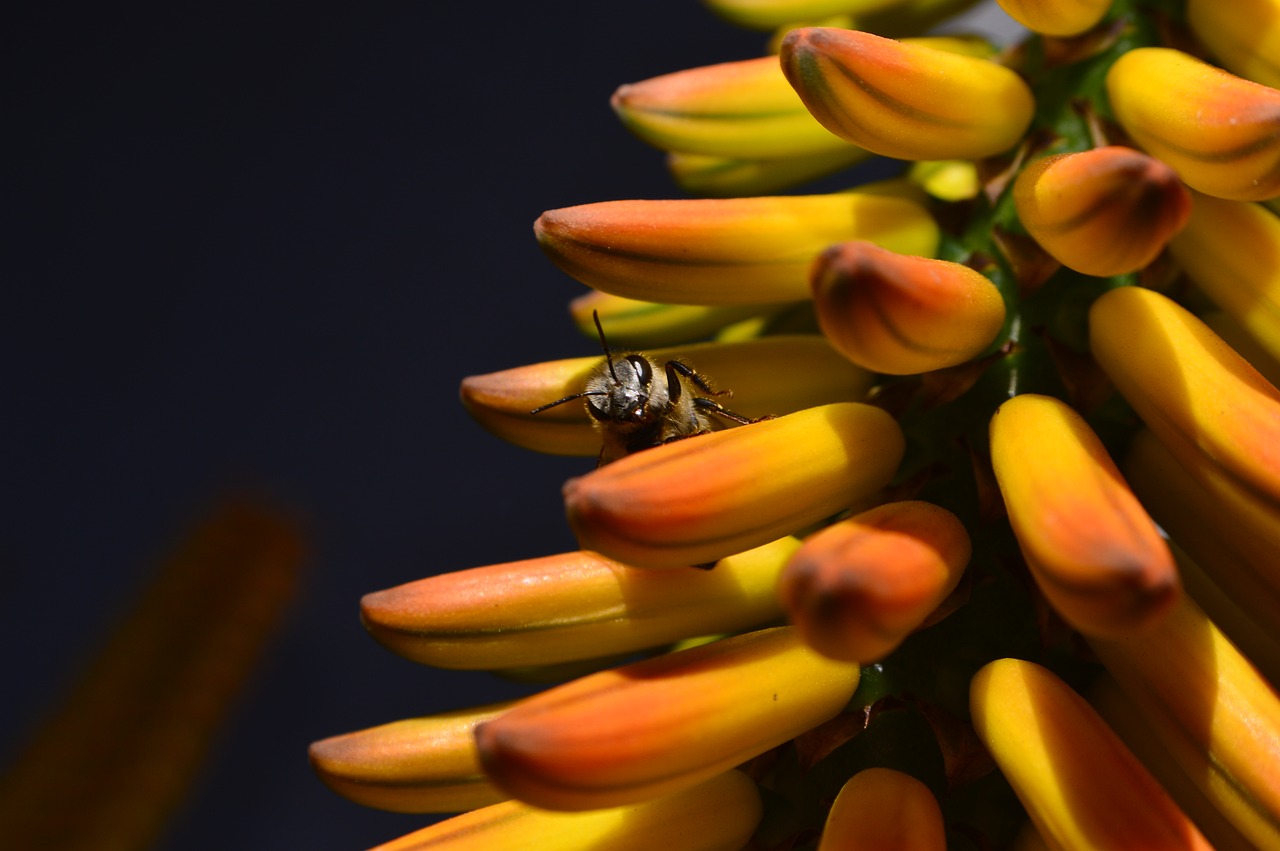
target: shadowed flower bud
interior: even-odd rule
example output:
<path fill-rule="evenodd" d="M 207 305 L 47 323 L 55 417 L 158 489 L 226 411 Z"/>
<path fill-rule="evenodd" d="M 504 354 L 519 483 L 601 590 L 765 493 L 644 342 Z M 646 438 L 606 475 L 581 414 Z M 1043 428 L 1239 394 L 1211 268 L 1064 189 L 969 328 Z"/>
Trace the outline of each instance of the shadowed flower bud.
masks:
<path fill-rule="evenodd" d="M 1035 107 L 1030 89 L 1016 73 L 993 62 L 897 41 L 858 31 L 816 27 L 791 30 L 783 40 L 780 57 L 784 72 L 810 111 L 829 131 L 872 152 L 903 159 L 967 159 L 991 156 L 1013 147 L 1027 129 Z"/>
<path fill-rule="evenodd" d="M 776 159 L 744 159 L 675 152 L 668 153 L 666 163 L 671 176 L 682 189 L 694 196 L 717 198 L 772 194 L 841 171 L 869 157 L 870 153 L 846 143 L 843 149 L 805 156 Z"/>
<path fill-rule="evenodd" d="M 1188 185 L 1204 193 L 1233 200 L 1262 200 L 1280 195 L 1280 137 L 1275 130 L 1280 118 L 1280 90 L 1248 81 L 1171 48 L 1137 48 L 1122 55 L 1110 68 L 1105 84 L 1116 119 L 1142 148 L 1172 166 Z"/>
<path fill-rule="evenodd" d="M 1089 635 L 1115 635 L 1148 628 L 1162 617 L 1177 598 L 1180 587 L 1173 559 L 1160 533 L 1128 487 L 1098 437 L 1075 411 L 1055 398 L 1030 394 L 1013 397 L 997 410 L 990 423 L 992 463 L 1014 532 L 1038 586 L 1055 609 L 1073 626 Z"/>
<path fill-rule="evenodd" d="M 863 241 L 839 243 L 825 251 L 813 264 L 811 285 L 819 322 L 826 337 L 850 360 L 869 370 L 891 374 L 914 374 L 956 365 L 972 359 L 995 339 L 1005 319 L 1005 304 L 996 286 L 979 272 L 954 262 L 898 254 Z"/>
<path fill-rule="evenodd" d="M 975 729 L 1051 848 L 1121 851 L 1142 848 L 1212 850 L 1210 845 L 1152 776 L 1089 705 L 1051 671 L 1033 663 L 1015 659 L 999 659 L 981 668 L 971 682 L 970 705 Z"/>
<path fill-rule="evenodd" d="M 645 567 L 668 567 L 706 563 L 779 538 L 864 500 L 891 481 L 904 451 L 904 437 L 896 421 L 881 409 L 858 403 L 838 403 L 809 409 L 778 418 L 682 440 L 629 456 L 564 484 L 567 517 L 583 548 L 601 552 L 626 563 Z"/>
<path fill-rule="evenodd" d="M 889 768 L 878 767 L 861 770 L 844 784 L 831 807 L 824 826 L 818 851 L 897 851 L 902 848 L 914 851 L 946 851 L 945 830 L 941 808 L 933 794 L 925 784 L 911 775 Z"/>
<path fill-rule="evenodd" d="M 704 0 L 707 6 L 719 16 L 738 25 L 755 29 L 768 30 L 799 21 L 811 21 L 842 14 L 859 15 L 900 4 L 903 0 Z"/>
<path fill-rule="evenodd" d="M 729 771 L 682 792 L 629 806 L 574 813 L 548 812 L 513 800 L 463 814 L 412 833 L 371 849 L 375 851 L 504 851 L 515 848 L 531 848 L 540 851 L 580 851 L 586 847 L 615 851 L 737 851 L 747 843 L 761 819 L 762 807 L 755 783 L 739 771 Z"/>
<path fill-rule="evenodd" d="M 511 708 L 512 701 L 437 715 L 403 720 L 314 742 L 308 749 L 312 767 L 328 787 L 356 803 L 385 810 L 410 813 L 455 812 L 487 806 L 507 799 L 507 795 L 492 785 L 482 773 L 474 741 L 474 728 Z"/>
<path fill-rule="evenodd" d="M 1261 205 L 1220 199 L 1198 193 L 1194 198 L 1189 225 L 1169 244 L 1173 257 L 1202 291 L 1249 332 L 1274 357 L 1280 358 L 1280 218 Z"/>
<path fill-rule="evenodd" d="M 906 199 L 851 192 L 824 195 L 710 199 L 647 200 L 602 202 L 545 212 L 535 223 L 535 234 L 543 250 L 561 269 L 591 287 L 630 298 L 676 304 L 759 304 L 800 300 L 808 297 L 808 269 L 814 257 L 829 244 L 850 239 L 866 239 L 901 253 L 929 255 L 937 249 L 938 228 L 924 207 Z"/>
<path fill-rule="evenodd" d="M 785 609 L 809 645 L 830 658 L 869 664 L 884 658 L 918 627 L 956 585 L 972 552 L 966 529 L 951 512 L 926 502 L 907 501 L 885 504 L 828 527 L 809 538 L 791 558 L 781 575 L 778 591 Z"/>
<path fill-rule="evenodd" d="M 1077 35 L 1091 28 L 1101 20 L 1111 6 L 1111 0 L 998 0 L 999 6 L 1014 19 L 1032 31 L 1046 35 L 1063 37 Z"/>
<path fill-rule="evenodd" d="M 522 701 L 506 714 L 479 727 L 476 736 L 483 766 L 495 783 L 519 799 L 546 809 L 575 810 L 621 805 L 680 791 L 770 749 L 835 716 L 851 698 L 860 676 L 857 665 L 832 661 L 806 647 L 791 627 L 781 627 L 750 633 L 590 675 Z"/>
<path fill-rule="evenodd" d="M 1186 222 L 1191 209 L 1188 191 L 1170 166 L 1127 147 L 1104 147 L 1088 151 L 1049 156 L 1032 163 L 1019 174 L 1014 187 L 1014 198 L 1019 218 L 1033 238 L 1055 259 L 1072 269 L 1089 275 L 1111 276 L 1135 271 L 1151 263 Z"/>
<path fill-rule="evenodd" d="M 1228 7 L 1217 0 L 1187 0 L 1187 16 L 1191 29 L 1224 67 L 1246 79 L 1275 88 L 1280 87 L 1280 0 L 1233 0 Z"/>

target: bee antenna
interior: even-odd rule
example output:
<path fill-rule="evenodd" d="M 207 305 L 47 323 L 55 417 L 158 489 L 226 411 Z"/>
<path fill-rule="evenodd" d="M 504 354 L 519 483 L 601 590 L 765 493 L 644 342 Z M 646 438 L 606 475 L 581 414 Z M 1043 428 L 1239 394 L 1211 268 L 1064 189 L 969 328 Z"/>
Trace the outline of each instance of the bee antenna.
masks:
<path fill-rule="evenodd" d="M 614 367 L 609 347 L 598 315 L 598 311 L 593 309 L 593 320 L 596 327 L 602 348 L 604 352 L 611 376 L 615 384 L 619 383 Z"/>
<path fill-rule="evenodd" d="M 592 396 L 608 395 L 606 391 L 583 391 L 540 406 L 530 411 L 530 414 L 536 414 L 546 410 L 576 399 Z"/>

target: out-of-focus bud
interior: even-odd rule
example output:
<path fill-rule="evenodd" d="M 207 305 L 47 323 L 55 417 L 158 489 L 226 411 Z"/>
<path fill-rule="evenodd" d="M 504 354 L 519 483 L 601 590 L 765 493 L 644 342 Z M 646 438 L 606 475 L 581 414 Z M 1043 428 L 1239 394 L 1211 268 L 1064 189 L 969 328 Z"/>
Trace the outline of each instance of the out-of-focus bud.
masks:
<path fill-rule="evenodd" d="M 868 158 L 870 153 L 851 145 L 846 145 L 841 150 L 804 156 L 773 159 L 750 159 L 721 157 L 699 154 L 672 152 L 667 156 L 667 167 L 676 184 L 692 196 L 718 198 L 776 194 L 783 190 L 836 173 Z"/>
<path fill-rule="evenodd" d="M 904 255 L 859 240 L 835 245 L 823 252 L 813 264 L 811 285 L 819 322 L 825 335 L 849 360 L 877 373 L 914 374 L 952 366 L 968 361 L 988 346 L 1000 331 L 1005 317 L 1005 304 L 996 286 L 979 272 L 954 262 Z"/>
<path fill-rule="evenodd" d="M 1028 394 L 1012 398 L 999 408 L 990 423 L 992 463 L 1013 529 L 1036 582 L 1051 604 L 1072 625 L 1087 635 L 1117 635 L 1149 628 L 1166 614 L 1181 590 L 1173 559 L 1161 535 L 1123 479 L 1098 437 L 1079 415 L 1066 404 L 1050 397 Z"/>
<path fill-rule="evenodd" d="M 860 676 L 857 665 L 832 661 L 808 648 L 791 627 L 781 627 L 742 635 L 587 676 L 522 701 L 507 713 L 479 727 L 476 734 L 482 764 L 491 779 L 518 799 L 546 809 L 577 810 L 622 805 L 680 791 L 739 764 L 837 715 L 852 696 Z M 713 719 L 715 723 L 693 724 L 689 719 Z"/>
<path fill-rule="evenodd" d="M 845 783 L 831 807 L 823 829 L 818 851 L 897 851 L 904 848 L 913 851 L 946 851 L 945 830 L 941 809 L 934 795 L 924 783 L 908 774 L 889 768 L 877 767 L 861 770 Z"/>
<path fill-rule="evenodd" d="M 1202 291 L 1249 332 L 1273 357 L 1280 358 L 1280 219 L 1262 205 L 1225 200 L 1197 193 L 1193 199 L 1190 221 L 1184 231 L 1172 240 L 1170 248 L 1175 259 Z"/>
<path fill-rule="evenodd" d="M 666 303 L 716 305 L 777 303 L 808 297 L 808 271 L 814 257 L 830 244 L 850 239 L 865 239 L 900 253 L 930 255 L 936 250 L 940 231 L 925 208 L 907 199 L 858 192 L 821 195 L 710 199 L 608 201 L 548 211 L 535 222 L 535 234 L 543 250 L 564 271 L 594 289 L 636 299 Z"/>
<path fill-rule="evenodd" d="M 601 552 L 628 564 L 649 567 L 669 567 L 706 563 L 771 541 L 868 499 L 891 480 L 904 453 L 905 441 L 898 423 L 882 409 L 859 403 L 837 403 L 727 430 L 681 440 L 628 456 L 565 484 L 564 495 L 569 522 L 583 548 Z"/>
<path fill-rule="evenodd" d="M 1017 21 L 1032 31 L 1046 35 L 1063 37 L 1077 35 L 1091 28 L 1101 20 L 1111 6 L 1111 0 L 998 0 L 1000 7 Z"/>
<path fill-rule="evenodd" d="M 512 800 L 460 815 L 375 847 L 372 851 L 507 851 L 513 848 L 535 848 L 541 851 L 579 851 L 584 848 L 606 848 L 610 851 L 649 851 L 655 847 L 668 851 L 738 851 L 747 843 L 762 818 L 762 806 L 756 784 L 740 771 L 729 771 L 682 792 L 628 806 L 583 812 L 549 812 Z"/>
<path fill-rule="evenodd" d="M 780 58 L 784 73 L 814 116 L 831 132 L 872 152 L 903 159 L 973 159 L 999 154 L 1015 145 L 1030 124 L 1035 101 L 1027 84 L 1012 70 L 989 61 L 897 41 L 858 31 L 816 27 L 791 30 L 783 40 Z"/>
<path fill-rule="evenodd" d="M 750 305 L 705 306 L 701 305 L 675 305 L 636 300 L 592 290 L 572 300 L 569 306 L 571 317 L 583 335 L 594 341 L 599 339 L 594 317 L 598 317 L 612 347 L 648 349 L 682 344 L 711 337 L 725 327 L 750 318 L 770 315 L 769 308 Z"/>
<path fill-rule="evenodd" d="M 313 769 L 330 789 L 361 805 L 397 812 L 417 813 L 465 811 L 507 800 L 508 796 L 492 785 L 482 774 L 474 740 L 474 728 L 512 707 L 512 701 L 437 715 L 403 720 L 317 741 L 310 746 L 309 755 Z"/>
<path fill-rule="evenodd" d="M 1128 851 L 1139 848 L 1211 850 L 1210 845 L 1172 799 L 1083 698 L 1049 670 L 1031 662 L 1005 658 L 985 665 L 973 678 L 970 690 L 970 706 L 974 727 L 1051 848 L 1103 851 Z"/>
<path fill-rule="evenodd" d="M 884 658 L 918 627 L 956 585 L 969 559 L 971 547 L 966 529 L 952 513 L 928 502 L 909 501 L 884 504 L 827 527 L 809 538 L 790 559 L 781 576 L 777 592 L 788 615 L 809 645 L 830 658 L 869 664 Z"/>
<path fill-rule="evenodd" d="M 1246 79 L 1275 88 L 1280 87 L 1280 0 L 1232 0 L 1227 4 L 1214 0 L 1187 0 L 1187 16 L 1190 27 L 1224 67 Z"/>
<path fill-rule="evenodd" d="M 769 30 L 799 21 L 812 21 L 832 16 L 846 14 L 860 15 L 901 4 L 902 0 L 703 0 L 713 12 L 734 24 L 754 29 Z"/>
<path fill-rule="evenodd" d="M 1153 261 L 1169 240 L 1186 223 L 1191 207 L 1189 193 L 1172 168 L 1133 149 L 1115 146 L 1042 158 L 1023 169 L 1014 184 L 1014 198 L 1019 218 L 1033 238 L 1053 257 L 1070 268 L 1088 275 L 1109 276 L 1136 271 Z"/>
<path fill-rule="evenodd" d="M 1149 153 L 1171 165 L 1189 186 L 1207 194 L 1234 200 L 1262 200 L 1280 195 L 1280 135 L 1274 130 L 1280 119 L 1280 91 L 1239 77 L 1171 48 L 1148 47 L 1131 50 L 1120 57 L 1108 71 L 1106 86 L 1115 117 L 1134 140 Z"/>

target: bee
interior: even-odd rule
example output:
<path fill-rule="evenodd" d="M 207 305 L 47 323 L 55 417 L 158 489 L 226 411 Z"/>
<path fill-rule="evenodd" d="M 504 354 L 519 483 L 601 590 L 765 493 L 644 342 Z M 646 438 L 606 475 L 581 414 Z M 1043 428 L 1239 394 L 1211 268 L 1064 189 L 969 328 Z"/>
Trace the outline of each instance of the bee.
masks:
<path fill-rule="evenodd" d="M 639 451 L 714 430 L 714 415 L 743 425 L 755 421 L 724 408 L 714 397 L 730 397 L 730 390 L 715 391 L 706 378 L 680 360 L 669 360 L 662 364 L 642 354 L 629 353 L 614 357 L 610 350 L 597 312 L 593 311 L 593 318 L 605 358 L 590 374 L 582 391 L 535 408 L 530 413 L 535 414 L 580 398 L 602 437 L 602 446 L 598 466 Z"/>

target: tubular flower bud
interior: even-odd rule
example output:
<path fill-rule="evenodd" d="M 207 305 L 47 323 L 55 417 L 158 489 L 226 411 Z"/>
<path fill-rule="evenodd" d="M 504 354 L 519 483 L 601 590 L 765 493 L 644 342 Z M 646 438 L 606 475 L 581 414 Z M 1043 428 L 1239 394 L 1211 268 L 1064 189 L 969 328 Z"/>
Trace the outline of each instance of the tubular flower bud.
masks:
<path fill-rule="evenodd" d="M 809 409 L 775 419 L 682 440 L 631 455 L 564 484 L 567 517 L 583 548 L 598 551 L 630 564 L 647 567 L 669 567 L 705 563 L 771 541 L 867 499 L 891 480 L 903 455 L 905 443 L 899 424 L 881 409 L 858 403 L 838 403 Z"/>
<path fill-rule="evenodd" d="M 1116 119 L 1142 148 L 1172 166 L 1189 186 L 1207 194 L 1234 200 L 1262 200 L 1280 195 L 1280 138 L 1275 129 L 1280 119 L 1280 91 L 1246 80 L 1173 49 L 1152 47 L 1130 50 L 1111 66 L 1105 84 Z"/>
<path fill-rule="evenodd" d="M 1072 269 L 1089 275 L 1108 276 L 1133 272 L 1151 263 L 1186 222 L 1191 208 L 1189 193 L 1172 168 L 1135 150 L 1122 147 L 1103 147 L 1084 152 L 1049 156 L 1032 163 L 1019 174 L 1014 187 L 1014 199 L 1020 220 L 1034 239 L 1057 260 Z"/>
<path fill-rule="evenodd" d="M 694 344 L 646 353 L 660 364 L 672 359 L 687 363 L 734 392 L 733 411 L 751 419 L 785 413 L 865 395 L 874 377 L 842 357 L 821 337 L 814 335 L 787 335 L 732 343 Z M 583 403 L 568 403 L 533 414 L 534 408 L 581 391 L 590 373 L 601 364 L 601 356 L 551 361 L 463 379 L 460 398 L 473 417 L 494 435 L 526 448 L 553 454 L 595 456 L 600 452 L 600 439 Z"/>
<path fill-rule="evenodd" d="M 792 628 L 780 627 L 734 637 L 591 675 L 524 700 L 508 713 L 479 727 L 476 734 L 483 766 L 494 782 L 520 800 L 546 809 L 577 810 L 621 805 L 683 790 L 780 744 L 838 714 L 852 696 L 860 675 L 856 665 L 831 661 L 806 647 Z"/>
<path fill-rule="evenodd" d="M 545 851 L 577 851 L 584 848 L 606 848 L 610 851 L 649 851 L 655 847 L 668 851 L 737 851 L 748 842 L 763 814 L 756 784 L 739 771 L 729 771 L 683 792 L 629 806 L 571 813 L 549 812 L 512 800 L 460 815 L 375 847 L 372 851 L 504 851 L 521 846 Z"/>
<path fill-rule="evenodd" d="M 1005 304 L 996 286 L 979 272 L 954 262 L 898 254 L 862 241 L 837 244 L 823 252 L 813 264 L 811 286 L 820 325 L 826 337 L 851 361 L 869 370 L 891 374 L 916 374 L 965 363 L 986 348 L 997 337 L 1005 317 Z"/>
<path fill-rule="evenodd" d="M 1280 847 L 1280 697 L 1190 598 L 1186 596 L 1162 624 L 1145 634 L 1110 640 L 1091 640 L 1091 645 L 1107 669 L 1140 710 L 1170 753 L 1221 811 L 1259 848 Z"/>
<path fill-rule="evenodd" d="M 1031 91 L 1015 72 L 992 62 L 883 38 L 863 32 L 817 27 L 791 30 L 783 40 L 780 57 L 784 73 L 811 112 L 829 131 L 874 153 L 904 159 L 974 159 L 1001 153 L 1016 144 L 1028 127 L 1035 107 Z"/>
<path fill-rule="evenodd" d="M 624 124 L 644 141 L 665 150 L 733 158 L 776 159 L 828 153 L 850 149 L 848 143 L 825 129 L 807 110 L 782 73 L 775 56 L 762 57 L 688 69 L 620 87 L 612 96 L 612 107 Z"/>
<path fill-rule="evenodd" d="M 439 575 L 364 596 L 361 606 L 362 619 L 373 636 L 394 651 L 415 661 L 439 667 L 493 670 L 564 662 L 632 652 L 702 635 L 740 631 L 777 618 L 782 613 L 774 591 L 783 566 L 800 544 L 795 538 L 785 538 L 721 560 L 713 571 L 690 569 L 659 572 L 633 569 L 592 552 L 573 552 Z"/>
<path fill-rule="evenodd" d="M 869 157 L 869 153 L 851 145 L 845 145 L 842 150 L 799 157 L 772 159 L 746 159 L 673 152 L 667 155 L 667 167 L 677 185 L 691 195 L 716 198 L 775 194 L 782 190 L 841 171 Z"/>
<path fill-rule="evenodd" d="M 763 30 L 769 30 L 798 21 L 810 21 L 842 14 L 861 14 L 900 4 L 903 0 L 705 0 L 707 6 L 714 12 L 729 21 L 741 26 Z"/>
<path fill-rule="evenodd" d="M 807 299 L 809 267 L 814 257 L 829 244 L 849 239 L 867 239 L 900 253 L 928 255 L 935 252 L 940 232 L 925 208 L 907 199 L 851 192 L 826 195 L 604 202 L 548 211 L 535 222 L 535 233 L 543 250 L 564 271 L 590 287 L 631 298 L 677 304 L 761 304 Z"/>
<path fill-rule="evenodd" d="M 483 776 L 474 741 L 474 727 L 510 709 L 512 701 L 432 716 L 408 719 L 318 741 L 311 745 L 309 752 L 312 768 L 330 789 L 359 804 L 385 810 L 410 813 L 455 812 L 488 806 L 508 798 Z"/>
<path fill-rule="evenodd" d="M 878 767 L 861 770 L 844 784 L 831 807 L 817 851 L 895 851 L 900 848 L 915 851 L 946 851 L 945 830 L 941 809 L 934 795 L 924 783 L 908 774 L 893 769 Z"/>
<path fill-rule="evenodd" d="M 1280 87 L 1280 0 L 1234 0 L 1227 6 L 1208 0 L 1187 0 L 1187 16 L 1191 29 L 1224 67 L 1242 77 L 1273 88 Z"/>
<path fill-rule="evenodd" d="M 1077 35 L 1090 29 L 1101 20 L 1111 6 L 1110 0 L 998 0 L 1000 7 L 1014 19 L 1033 31 L 1046 35 L 1063 37 Z"/>
<path fill-rule="evenodd" d="M 1169 610 L 1180 590 L 1174 561 L 1158 530 L 1130 490 L 1102 444 L 1082 418 L 1066 404 L 1047 396 L 1019 395 L 1001 405 L 990 422 L 992 463 L 1015 535 L 1037 583 L 1051 604 L 1073 626 L 1089 635 L 1117 635 L 1150 627 Z"/>
<path fill-rule="evenodd" d="M 594 324 L 596 315 L 607 332 L 609 344 L 614 347 L 634 347 L 645 348 L 676 345 L 712 336 L 725 327 L 743 320 L 769 314 L 767 309 L 750 305 L 714 306 L 688 305 L 673 305 L 630 299 L 593 290 L 570 301 L 570 312 L 574 323 L 585 336 L 595 340 L 598 333 Z"/>
<path fill-rule="evenodd" d="M 920 624 L 955 587 L 969 559 L 971 547 L 966 529 L 951 512 L 926 502 L 910 501 L 884 504 L 817 532 L 789 559 L 777 589 L 785 609 L 809 645 L 828 657 L 870 665 L 888 655 Z"/>
<path fill-rule="evenodd" d="M 970 707 L 975 729 L 1026 808 L 1033 823 L 1051 848 L 1125 851 L 1138 848 L 1210 850 L 1211 846 L 1151 775 L 1087 703 L 1051 671 L 1033 663 L 1014 659 L 1001 659 L 987 664 L 973 678 L 970 690 Z"/>
<path fill-rule="evenodd" d="M 1207 464 L 1238 487 L 1272 506 L 1280 505 L 1280 393 L 1196 317 L 1163 295 L 1136 287 L 1122 287 L 1100 296 L 1090 309 L 1090 340 L 1094 355 L 1118 390 L 1185 468 L 1194 475 Z"/>
<path fill-rule="evenodd" d="M 1194 198 L 1189 225 L 1169 244 L 1174 258 L 1204 293 L 1239 323 L 1274 357 L 1280 358 L 1280 219 L 1261 205 L 1219 199 L 1198 193 Z"/>

